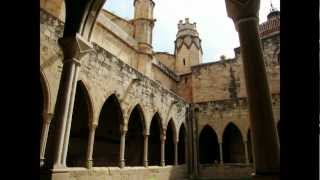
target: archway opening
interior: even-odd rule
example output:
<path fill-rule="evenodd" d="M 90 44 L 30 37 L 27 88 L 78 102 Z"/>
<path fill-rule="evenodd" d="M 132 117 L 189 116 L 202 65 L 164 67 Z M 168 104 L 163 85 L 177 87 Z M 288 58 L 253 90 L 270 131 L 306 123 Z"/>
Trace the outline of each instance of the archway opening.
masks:
<path fill-rule="evenodd" d="M 178 150 L 178 164 L 185 164 L 185 159 L 186 155 L 185 153 L 186 149 L 185 138 L 186 140 L 186 135 L 185 128 L 184 124 L 182 124 L 179 131 L 179 135 Z"/>
<path fill-rule="evenodd" d="M 96 130 L 95 135 L 95 140 L 93 154 L 93 165 L 98 167 L 105 166 L 109 167 L 112 166 L 119 166 L 120 148 L 120 136 L 121 138 L 120 130 L 120 126 L 123 122 L 123 118 L 122 114 L 121 107 L 116 96 L 114 94 L 110 96 L 105 102 L 101 110 L 99 117 L 99 123 Z"/>
<path fill-rule="evenodd" d="M 161 148 L 160 133 L 162 132 L 161 119 L 158 113 L 156 113 L 153 117 L 151 123 L 150 129 L 150 133 L 148 145 L 148 153 L 149 165 L 160 165 L 161 157 Z"/>
<path fill-rule="evenodd" d="M 219 149 L 218 138 L 214 130 L 208 125 L 206 125 L 202 130 L 199 137 L 199 156 L 200 164 L 210 164 L 217 163 L 219 160 Z"/>
<path fill-rule="evenodd" d="M 173 120 L 171 119 L 168 124 L 166 132 L 165 150 L 165 164 L 168 165 L 173 165 L 174 161 L 174 141 L 173 143 L 174 137 L 174 127 Z"/>
<path fill-rule="evenodd" d="M 225 163 L 240 163 L 245 162 L 245 157 L 244 146 L 241 133 L 239 129 L 232 123 L 230 123 L 226 128 L 223 135 L 223 159 Z"/>
<path fill-rule="evenodd" d="M 129 120 L 128 126 L 128 130 L 126 135 L 125 154 L 126 165 L 129 166 L 142 166 L 143 164 L 143 147 L 144 139 L 143 134 L 144 128 L 143 121 L 144 123 L 143 113 L 139 105 L 137 105 L 133 110 L 131 113 Z"/>
<path fill-rule="evenodd" d="M 88 140 L 89 132 L 89 124 L 91 116 L 91 105 L 87 90 L 82 82 L 78 80 L 77 85 L 74 106 L 72 117 L 72 121 L 71 126 L 69 142 L 67 157 L 67 166 L 72 167 L 80 167 L 86 165 L 86 156 Z"/>
<path fill-rule="evenodd" d="M 248 131 L 247 138 L 248 152 L 249 162 L 252 163 L 253 163 L 253 150 L 251 138 L 251 133 L 250 128 Z"/>

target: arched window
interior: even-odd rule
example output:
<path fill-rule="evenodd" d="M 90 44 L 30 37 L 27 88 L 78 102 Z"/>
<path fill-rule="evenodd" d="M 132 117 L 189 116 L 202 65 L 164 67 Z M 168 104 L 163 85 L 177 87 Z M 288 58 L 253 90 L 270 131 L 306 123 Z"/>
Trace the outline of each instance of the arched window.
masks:
<path fill-rule="evenodd" d="M 183 64 L 186 65 L 185 58 L 183 58 Z"/>
<path fill-rule="evenodd" d="M 219 153 L 220 155 L 219 149 L 218 138 L 214 130 L 208 125 L 206 125 L 202 130 L 199 137 L 199 148 L 200 164 L 213 164 L 216 160 L 216 163 L 219 159 Z"/>
<path fill-rule="evenodd" d="M 116 96 L 117 95 L 112 94 L 112 95 L 108 97 L 103 106 L 100 113 L 98 126 L 95 133 L 95 139 L 93 155 L 93 166 L 99 167 L 100 166 L 118 166 L 119 162 L 120 150 L 120 127 L 123 122 L 123 118 L 120 104 Z"/>

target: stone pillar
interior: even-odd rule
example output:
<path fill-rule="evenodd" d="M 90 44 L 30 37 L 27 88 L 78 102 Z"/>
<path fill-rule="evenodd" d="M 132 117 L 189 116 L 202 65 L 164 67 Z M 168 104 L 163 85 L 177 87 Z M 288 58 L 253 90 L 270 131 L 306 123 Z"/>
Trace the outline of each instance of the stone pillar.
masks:
<path fill-rule="evenodd" d="M 66 157 L 69 141 L 69 135 L 70 131 L 71 119 L 73 109 L 74 99 L 74 93 L 76 88 L 78 67 L 80 64 L 80 60 L 84 54 L 92 49 L 92 47 L 89 43 L 85 41 L 78 35 L 70 37 L 64 37 L 59 40 L 59 44 L 62 49 L 64 55 L 62 72 L 59 86 L 55 109 L 55 120 L 56 126 L 54 134 L 55 134 L 53 161 L 53 168 L 55 169 L 66 168 Z"/>
<path fill-rule="evenodd" d="M 163 133 L 162 133 L 160 138 L 161 142 L 161 166 L 165 166 L 165 146 L 166 136 L 165 132 Z"/>
<path fill-rule="evenodd" d="M 120 160 L 119 164 L 120 168 L 124 168 L 125 166 L 125 141 L 127 130 L 125 129 L 121 129 L 121 133 L 120 146 Z"/>
<path fill-rule="evenodd" d="M 280 171 L 280 159 L 279 144 L 273 114 L 271 100 L 266 73 L 263 56 L 260 39 L 258 33 L 258 15 L 260 4 L 260 0 L 226 0 L 226 4 L 228 16 L 232 18 L 234 22 L 239 35 L 241 52 L 242 59 L 249 105 L 250 119 L 250 124 L 252 136 L 252 141 L 254 152 L 255 162 L 255 174 L 253 175 L 253 179 L 278 180 Z"/>
<path fill-rule="evenodd" d="M 177 166 L 178 164 L 178 140 L 175 140 L 174 143 L 174 165 Z"/>
<path fill-rule="evenodd" d="M 222 142 L 219 142 L 219 148 L 220 160 L 220 164 L 223 165 L 224 164 L 223 159 L 223 146 Z"/>
<path fill-rule="evenodd" d="M 43 124 L 41 136 L 40 143 L 40 167 L 42 167 L 45 163 L 45 158 L 46 146 L 48 138 L 48 134 L 50 127 L 51 120 L 52 118 L 52 114 L 50 113 L 43 113 Z"/>
<path fill-rule="evenodd" d="M 148 167 L 148 140 L 149 134 L 145 134 L 144 137 L 144 167 Z"/>
<path fill-rule="evenodd" d="M 89 169 L 93 167 L 93 151 L 94 145 L 95 133 L 97 125 L 96 124 L 92 124 L 89 128 L 90 128 L 89 133 L 88 145 L 87 150 L 87 165 L 86 165 Z"/>
<path fill-rule="evenodd" d="M 247 141 L 243 141 L 244 143 L 245 157 L 245 163 L 248 164 L 249 164 L 249 160 L 248 151 L 248 146 Z"/>

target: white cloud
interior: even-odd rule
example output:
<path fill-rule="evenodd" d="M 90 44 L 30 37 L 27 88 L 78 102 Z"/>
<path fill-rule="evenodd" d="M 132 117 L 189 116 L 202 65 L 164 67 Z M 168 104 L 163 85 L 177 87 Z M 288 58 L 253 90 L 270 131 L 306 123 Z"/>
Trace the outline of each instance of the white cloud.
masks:
<path fill-rule="evenodd" d="M 154 16 L 157 20 L 153 32 L 153 46 L 155 51 L 166 51 L 172 53 L 174 52 L 174 42 L 177 31 L 177 25 L 179 20 L 183 20 L 187 17 L 189 17 L 191 22 L 197 22 L 197 29 L 202 40 L 202 46 L 204 54 L 203 59 L 204 62 L 215 61 L 223 54 L 230 58 L 234 56 L 233 49 L 239 46 L 238 35 L 235 30 L 234 25 L 231 19 L 227 17 L 225 4 L 225 0 L 154 0 L 155 3 Z M 107 0 L 105 7 L 110 10 L 123 17 L 129 18 L 133 18 L 133 13 L 134 9 L 133 4 L 133 0 Z M 270 10 L 270 0 L 261 0 L 260 5 L 260 22 L 266 21 L 266 17 Z M 272 3 L 278 10 L 280 7 L 280 0 L 273 0 Z"/>

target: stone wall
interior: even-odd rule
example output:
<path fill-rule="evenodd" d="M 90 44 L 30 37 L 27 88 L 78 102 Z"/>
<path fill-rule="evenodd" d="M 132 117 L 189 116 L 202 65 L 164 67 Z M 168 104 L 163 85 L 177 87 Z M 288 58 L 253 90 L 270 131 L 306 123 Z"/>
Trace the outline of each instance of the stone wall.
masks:
<path fill-rule="evenodd" d="M 115 167 L 105 168 L 101 167 L 101 168 L 96 167 L 90 170 L 83 168 L 68 168 L 69 174 L 69 180 L 99 180 L 103 179 L 122 180 L 184 180 L 187 175 L 187 169 L 185 165 L 181 165 L 179 166 L 168 166 L 164 167 L 154 166 L 149 166 L 148 168 L 140 167 L 126 167 L 122 169 Z"/>
<path fill-rule="evenodd" d="M 165 89 L 158 83 L 148 78 L 120 60 L 96 44 L 94 44 L 95 53 L 91 53 L 83 57 L 81 61 L 81 68 L 78 79 L 82 81 L 88 91 L 93 111 L 93 119 L 92 123 L 98 124 L 98 120 L 101 109 L 105 101 L 110 95 L 115 94 L 120 102 L 124 120 L 124 124 L 127 125 L 130 114 L 133 108 L 138 104 L 142 107 L 146 126 L 148 131 L 153 116 L 157 111 L 161 116 L 163 127 L 167 127 L 168 122 L 172 117 L 176 131 L 185 120 L 185 114 L 187 103 L 172 92 Z M 46 81 L 45 83 L 49 92 L 51 112 L 53 112 L 57 94 L 61 72 L 62 62 L 62 53 L 57 43 L 57 39 L 62 36 L 63 24 L 61 21 L 42 11 L 40 11 L 41 18 L 40 25 L 41 32 L 40 37 L 41 42 L 40 46 L 41 68 L 41 73 Z"/>
<path fill-rule="evenodd" d="M 202 177 L 212 177 L 225 179 L 226 178 L 230 178 L 249 177 L 253 172 L 253 168 L 252 166 L 244 165 L 239 165 L 225 164 L 223 165 L 200 165 L 199 170 L 199 176 Z"/>
<path fill-rule="evenodd" d="M 229 99 L 234 99 L 238 98 L 247 97 L 245 84 L 245 80 L 242 61 L 241 55 L 237 53 L 235 59 L 224 60 L 220 60 L 220 61 L 192 66 L 192 74 L 193 102 L 199 102 L 220 100 Z M 270 92 L 272 94 L 276 94 L 280 93 L 280 66 L 278 60 L 278 55 L 280 52 L 280 38 L 279 34 L 262 40 L 262 43 L 266 69 Z"/>
<path fill-rule="evenodd" d="M 201 131 L 205 125 L 211 126 L 216 133 L 220 142 L 222 142 L 223 133 L 227 125 L 231 122 L 237 126 L 241 133 L 243 140 L 247 140 L 247 134 L 250 127 L 249 122 L 249 117 L 248 102 L 247 98 L 239 98 L 236 100 L 232 100 L 230 99 L 218 101 L 214 101 L 199 103 L 194 104 L 196 109 L 197 109 L 196 113 L 196 117 L 198 124 L 198 136 L 200 135 Z M 272 101 L 275 124 L 280 120 L 280 95 L 275 93 L 272 97 Z"/>

